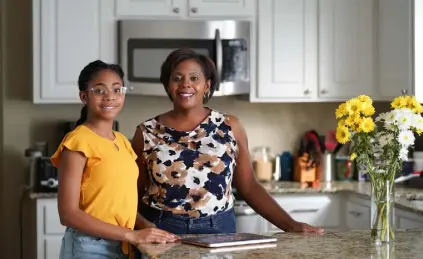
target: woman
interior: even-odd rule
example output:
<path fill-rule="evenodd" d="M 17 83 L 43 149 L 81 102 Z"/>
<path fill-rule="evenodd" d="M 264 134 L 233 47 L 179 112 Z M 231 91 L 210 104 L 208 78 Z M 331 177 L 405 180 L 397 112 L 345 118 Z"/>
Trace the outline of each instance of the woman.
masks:
<path fill-rule="evenodd" d="M 128 258 L 129 250 L 129 244 L 135 244 L 147 242 L 169 242 L 177 239 L 174 235 L 158 229 L 145 229 L 137 231 L 133 230 L 136 218 L 138 196 L 136 183 L 138 176 L 138 168 L 136 162 L 136 155 L 133 151 L 129 141 L 120 133 L 112 130 L 113 121 L 121 109 L 124 103 L 126 89 L 123 84 L 123 71 L 119 66 L 107 64 L 101 61 L 95 61 L 87 65 L 81 72 L 78 81 L 80 93 L 80 98 L 84 105 L 81 111 L 81 115 L 74 130 L 66 135 L 55 154 L 50 159 L 59 171 L 58 206 L 61 223 L 67 227 L 62 242 L 60 254 L 60 259 L 74 259 L 78 258 L 91 259 Z"/>
<path fill-rule="evenodd" d="M 233 209 L 234 200 L 231 187 L 232 179 L 237 190 L 254 210 L 282 230 L 292 232 L 322 232 L 322 230 L 294 220 L 281 208 L 255 178 L 250 157 L 246 132 L 237 118 L 203 106 L 212 96 L 219 82 L 214 64 L 210 59 L 189 49 L 180 49 L 171 53 L 162 65 L 160 79 L 174 107 L 172 110 L 144 122 L 137 128 L 133 140 L 133 147 L 138 156 L 137 160 L 140 170 L 139 194 L 145 193 L 139 204 L 139 211 L 146 223 L 150 222 L 161 229 L 178 234 L 232 233 L 236 231 L 235 217 Z"/>

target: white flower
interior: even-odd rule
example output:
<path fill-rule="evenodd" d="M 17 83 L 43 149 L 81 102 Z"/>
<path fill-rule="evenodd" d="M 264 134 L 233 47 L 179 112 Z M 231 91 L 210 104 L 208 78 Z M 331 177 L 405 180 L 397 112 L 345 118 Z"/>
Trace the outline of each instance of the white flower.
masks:
<path fill-rule="evenodd" d="M 403 130 L 405 131 L 401 131 L 398 136 L 398 140 L 401 145 L 407 147 L 413 144 L 415 140 L 415 138 L 413 132 L 409 130 Z"/>
<path fill-rule="evenodd" d="M 401 149 L 399 154 L 399 158 L 404 161 L 406 161 L 408 158 L 408 149 L 404 147 L 402 148 Z"/>
<path fill-rule="evenodd" d="M 419 114 L 414 114 L 412 118 L 412 122 L 411 126 L 415 128 L 417 130 L 423 130 L 423 117 Z"/>
<path fill-rule="evenodd" d="M 375 119 L 376 122 L 380 122 L 385 120 L 386 114 L 387 113 L 380 113 Z"/>
<path fill-rule="evenodd" d="M 381 133 L 377 133 L 379 134 L 378 138 L 379 136 L 379 143 L 382 148 L 389 144 L 394 138 L 394 135 L 391 133 L 383 134 Z"/>

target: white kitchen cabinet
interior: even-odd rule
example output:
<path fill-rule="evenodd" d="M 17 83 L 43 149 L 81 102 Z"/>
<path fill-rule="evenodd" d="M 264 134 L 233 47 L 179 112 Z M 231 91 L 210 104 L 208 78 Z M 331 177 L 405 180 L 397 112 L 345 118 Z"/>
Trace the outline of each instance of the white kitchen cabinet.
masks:
<path fill-rule="evenodd" d="M 79 103 L 79 92 L 77 82 L 80 71 L 90 62 L 98 59 L 108 62 L 115 62 L 115 29 L 113 10 L 113 0 L 75 0 L 71 1 L 65 0 L 33 0 L 33 7 L 33 99 L 34 103 Z"/>
<path fill-rule="evenodd" d="M 341 221 L 340 199 L 335 195 L 313 194 L 315 195 L 301 195 L 286 195 L 274 196 L 274 198 L 277 202 L 294 220 L 316 226 L 326 228 L 335 228 L 340 227 Z M 264 228 L 264 232 L 278 232 L 282 231 L 268 221 Z"/>
<path fill-rule="evenodd" d="M 379 99 L 391 101 L 395 97 L 406 94 L 413 94 L 413 55 L 412 51 L 413 31 L 413 26 L 412 15 L 413 5 L 412 0 L 378 0 L 377 5 L 377 15 L 378 19 L 377 26 L 377 67 L 378 81 L 377 86 Z"/>
<path fill-rule="evenodd" d="M 226 17 L 230 18 L 239 17 L 251 17 L 255 15 L 255 0 L 232 0 L 228 1 L 216 0 L 188 0 L 188 17 Z"/>
<path fill-rule="evenodd" d="M 116 16 L 122 17 L 127 16 L 135 16 L 139 18 L 157 17 L 176 18 L 184 18 L 207 17 L 211 18 L 215 17 L 219 18 L 250 17 L 255 15 L 255 0 L 233 0 L 229 1 L 215 0 L 115 0 L 116 6 Z"/>
<path fill-rule="evenodd" d="M 318 92 L 319 99 L 332 99 L 339 100 L 350 98 L 360 94 L 374 96 L 374 57 L 373 45 L 374 21 L 374 0 L 319 0 L 319 40 L 318 44 L 319 48 L 319 94 Z"/>
<path fill-rule="evenodd" d="M 369 229 L 370 227 L 370 200 L 357 201 L 356 199 L 351 199 L 346 201 L 346 213 L 345 217 L 346 223 L 345 221 L 346 227 L 347 229 L 358 230 L 362 230 Z"/>
<path fill-rule="evenodd" d="M 60 251 L 61 241 L 65 232 L 65 227 L 61 225 L 58 213 L 57 203 L 57 199 L 53 198 L 48 198 L 44 199 L 36 199 L 36 234 L 37 242 L 36 240 L 37 255 L 36 259 L 55 259 L 59 258 Z"/>
<path fill-rule="evenodd" d="M 156 16 L 178 18 L 182 17 L 186 10 L 186 0 L 115 0 L 115 11 L 116 16 L 137 16 L 152 17 Z"/>
<path fill-rule="evenodd" d="M 252 100 L 262 101 L 273 100 L 277 101 L 283 99 L 299 100 L 310 99 L 316 96 L 317 86 L 317 0 L 262 0 L 258 2 L 258 30 L 257 34 L 258 48 L 258 63 L 257 67 L 258 71 L 258 85 L 256 91 L 251 91 L 251 96 Z"/>
<path fill-rule="evenodd" d="M 395 211 L 396 219 L 397 217 L 396 224 L 396 228 L 399 229 L 406 229 L 423 228 L 423 218 L 422 216 L 412 212 L 396 207 Z"/>
<path fill-rule="evenodd" d="M 257 102 L 304 101 L 340 101 L 361 94 L 373 95 L 374 89 L 373 66 L 373 52 L 374 0 L 263 0 L 257 2 L 258 8 L 258 87 L 251 92 L 250 99 Z"/>

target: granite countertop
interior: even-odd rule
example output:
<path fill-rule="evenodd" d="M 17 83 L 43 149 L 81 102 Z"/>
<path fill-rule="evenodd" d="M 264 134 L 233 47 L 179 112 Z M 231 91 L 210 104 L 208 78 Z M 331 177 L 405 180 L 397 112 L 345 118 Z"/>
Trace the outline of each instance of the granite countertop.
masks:
<path fill-rule="evenodd" d="M 275 248 L 256 249 L 232 252 L 224 252 L 214 253 L 210 252 L 208 248 L 203 248 L 179 243 L 169 244 L 147 244 L 138 246 L 139 250 L 148 258 L 173 259 L 236 259 L 259 258 L 273 259 L 271 258 L 296 259 L 304 258 L 311 259 L 338 259 L 387 258 L 398 258 L 405 259 L 422 258 L 423 244 L 423 230 L 416 229 L 412 230 L 397 230 L 395 243 L 378 246 L 373 244 L 370 237 L 370 231 L 366 230 L 355 230 L 326 233 L 322 235 L 312 234 L 281 233 L 273 234 L 278 240 Z"/>
<path fill-rule="evenodd" d="M 262 183 L 262 186 L 273 195 L 294 194 L 307 194 L 330 193 L 346 193 L 344 192 L 352 193 L 370 198 L 371 186 L 369 182 L 348 181 L 342 182 L 337 181 L 329 183 L 322 183 L 319 188 L 301 188 L 299 182 L 282 182 L 277 181 L 273 182 Z M 418 200 L 423 200 L 423 189 L 419 189 L 404 187 L 399 186 L 401 185 L 395 185 L 396 204 L 404 208 L 423 215 L 423 202 L 419 204 L 413 203 L 409 200 L 417 199 Z M 56 198 L 58 193 L 30 193 L 30 199 L 49 198 Z"/>

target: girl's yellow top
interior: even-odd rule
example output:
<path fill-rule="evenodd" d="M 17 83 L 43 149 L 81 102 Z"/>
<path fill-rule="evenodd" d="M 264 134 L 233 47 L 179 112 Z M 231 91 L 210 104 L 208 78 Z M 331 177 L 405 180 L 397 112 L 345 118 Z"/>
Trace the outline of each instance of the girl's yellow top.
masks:
<path fill-rule="evenodd" d="M 51 160 L 55 167 L 59 167 L 61 154 L 65 148 L 72 151 L 81 152 L 87 159 L 81 182 L 80 198 L 79 205 L 81 210 L 94 217 L 105 222 L 130 229 L 134 229 L 137 211 L 137 204 L 138 200 L 137 189 L 137 181 L 139 173 L 136 161 L 137 156 L 133 150 L 130 143 L 126 137 L 118 132 L 114 131 L 115 138 L 113 141 L 100 136 L 84 125 L 80 125 L 65 136 Z M 122 246 L 124 254 L 128 254 L 130 250 L 128 244 L 124 242 Z"/>

